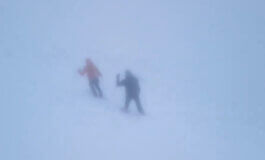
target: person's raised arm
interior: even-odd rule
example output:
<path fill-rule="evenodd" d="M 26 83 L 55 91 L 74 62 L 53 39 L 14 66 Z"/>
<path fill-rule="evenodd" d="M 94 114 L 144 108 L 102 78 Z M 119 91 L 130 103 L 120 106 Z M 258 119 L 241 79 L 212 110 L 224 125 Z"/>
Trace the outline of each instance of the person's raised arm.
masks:
<path fill-rule="evenodd" d="M 84 67 L 83 69 L 79 69 L 78 71 L 81 76 L 83 76 L 86 72 L 86 68 Z"/>

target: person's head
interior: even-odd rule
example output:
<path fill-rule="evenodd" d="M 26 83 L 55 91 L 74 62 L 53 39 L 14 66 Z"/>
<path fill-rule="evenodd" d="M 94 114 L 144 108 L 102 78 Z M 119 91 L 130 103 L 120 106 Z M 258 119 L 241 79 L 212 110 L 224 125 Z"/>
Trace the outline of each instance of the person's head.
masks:
<path fill-rule="evenodd" d="M 132 77 L 133 75 L 131 71 L 130 70 L 126 70 L 125 72 L 125 76 L 128 77 Z"/>
<path fill-rule="evenodd" d="M 86 59 L 86 64 L 90 66 L 91 65 L 93 65 L 93 63 L 91 59 L 89 58 Z"/>

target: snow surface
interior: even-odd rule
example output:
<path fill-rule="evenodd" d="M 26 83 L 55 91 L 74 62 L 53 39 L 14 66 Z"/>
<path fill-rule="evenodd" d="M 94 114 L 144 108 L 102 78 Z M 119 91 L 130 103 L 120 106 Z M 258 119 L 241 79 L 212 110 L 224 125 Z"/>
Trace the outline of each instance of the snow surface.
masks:
<path fill-rule="evenodd" d="M 264 100 L 265 90 L 265 39 L 264 1 L 259 0 L 251 1 L 226 0 L 172 1 L 168 0 L 160 1 L 136 0 L 132 1 L 56 0 L 35 1 L 31 0 L 0 0 L 0 7 L 0 125 L 0 160 L 7 160 L 136 160 L 234 160 L 265 159 L 265 104 Z M 116 73 L 122 73 L 129 68 L 138 76 L 142 89 L 141 96 L 147 116 L 138 115 L 134 105 L 131 105 L 131 112 L 127 114 L 120 112 L 124 99 L 124 91 L 114 85 Z M 101 84 L 106 98 L 102 100 L 93 98 L 89 90 L 87 79 L 78 75 L 77 70 L 84 65 L 86 56 L 92 58 L 103 74 Z"/>

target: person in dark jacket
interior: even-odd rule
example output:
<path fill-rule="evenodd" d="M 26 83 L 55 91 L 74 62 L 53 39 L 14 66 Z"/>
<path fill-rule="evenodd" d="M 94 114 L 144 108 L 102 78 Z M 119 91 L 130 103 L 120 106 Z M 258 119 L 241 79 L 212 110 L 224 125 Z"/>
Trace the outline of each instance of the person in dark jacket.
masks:
<path fill-rule="evenodd" d="M 125 73 L 125 78 L 124 80 L 120 80 L 120 78 L 119 73 L 116 78 L 116 82 L 118 87 L 122 86 L 125 87 L 126 94 L 124 110 L 127 111 L 131 101 L 135 101 L 137 108 L 139 112 L 139 113 L 144 114 L 144 111 L 141 104 L 139 95 L 140 93 L 140 88 L 138 80 L 128 69 Z"/>

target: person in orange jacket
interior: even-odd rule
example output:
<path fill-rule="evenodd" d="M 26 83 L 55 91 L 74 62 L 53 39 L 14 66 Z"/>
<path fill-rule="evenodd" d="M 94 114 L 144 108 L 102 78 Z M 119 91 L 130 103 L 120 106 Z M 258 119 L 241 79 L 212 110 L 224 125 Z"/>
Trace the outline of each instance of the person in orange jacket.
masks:
<path fill-rule="evenodd" d="M 85 76 L 83 75 L 87 75 L 89 82 L 90 88 L 92 92 L 95 97 L 99 97 L 102 98 L 103 96 L 102 91 L 99 85 L 99 78 L 102 76 L 100 72 L 96 66 L 94 64 L 91 59 L 87 58 L 89 59 L 86 59 L 86 64 L 83 69 L 80 69 L 79 71 L 80 75 Z"/>

